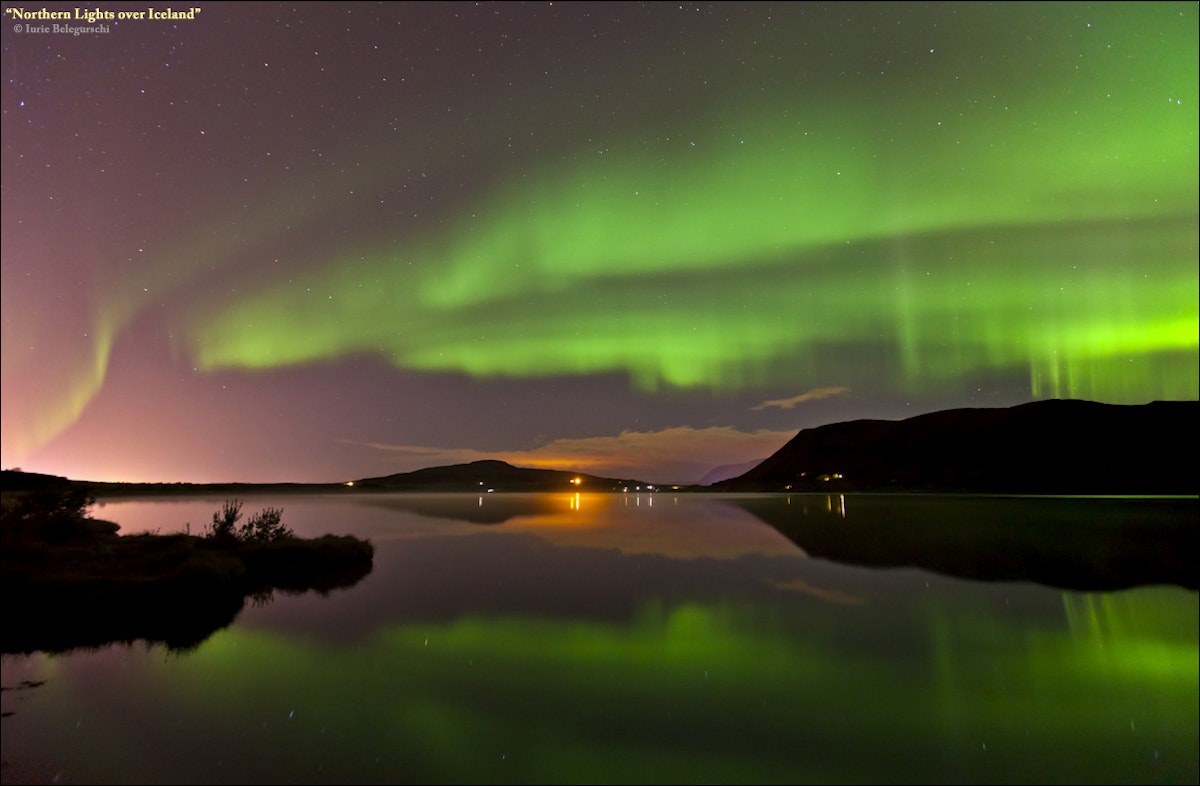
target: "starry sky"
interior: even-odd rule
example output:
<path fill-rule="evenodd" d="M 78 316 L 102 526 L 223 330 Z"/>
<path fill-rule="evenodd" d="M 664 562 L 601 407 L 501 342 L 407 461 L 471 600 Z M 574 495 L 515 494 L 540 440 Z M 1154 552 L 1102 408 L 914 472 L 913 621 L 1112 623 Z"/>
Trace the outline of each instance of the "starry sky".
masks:
<path fill-rule="evenodd" d="M 902 418 L 953 406 L 992 407 L 1069 397 L 1128 404 L 1198 398 L 1198 19 L 1196 3 L 199 3 L 182 19 L 42 20 L 18 13 L 74 11 L 73 4 L 5 5 L 3 34 L 2 173 L 3 466 L 98 481 L 331 482 L 488 458 L 666 483 L 694 483 L 716 467 L 764 459 L 801 429 L 856 418 Z M 148 6 L 96 2 L 88 11 L 145 11 Z M 36 32 L 52 25 L 104 31 Z"/>

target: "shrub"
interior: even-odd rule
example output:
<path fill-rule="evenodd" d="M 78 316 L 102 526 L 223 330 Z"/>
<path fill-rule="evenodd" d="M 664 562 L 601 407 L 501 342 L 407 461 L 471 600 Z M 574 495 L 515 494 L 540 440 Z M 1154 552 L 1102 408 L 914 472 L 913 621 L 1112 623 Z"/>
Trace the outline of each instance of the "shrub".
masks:
<path fill-rule="evenodd" d="M 294 533 L 281 522 L 282 508 L 267 508 L 253 515 L 239 532 L 239 539 L 244 542 L 259 543 L 269 543 L 294 537 Z"/>
<path fill-rule="evenodd" d="M 204 537 L 219 540 L 233 540 L 237 538 L 236 526 L 241 517 L 242 503 L 236 499 L 231 501 L 227 500 L 221 509 L 213 514 L 211 529 Z"/>
<path fill-rule="evenodd" d="M 59 540 L 84 534 L 87 529 L 87 512 L 96 500 L 84 486 L 76 484 L 51 484 L 22 493 L 10 500 L 3 506 L 3 523 L 4 539 L 6 543 L 31 539 L 44 539 Z"/>
<path fill-rule="evenodd" d="M 224 503 L 222 509 L 214 513 L 211 528 L 205 537 L 223 541 L 234 541 L 259 544 L 270 543 L 294 537 L 294 533 L 281 522 L 283 509 L 269 507 L 255 514 L 246 522 L 240 526 L 242 503 L 236 499 Z"/>

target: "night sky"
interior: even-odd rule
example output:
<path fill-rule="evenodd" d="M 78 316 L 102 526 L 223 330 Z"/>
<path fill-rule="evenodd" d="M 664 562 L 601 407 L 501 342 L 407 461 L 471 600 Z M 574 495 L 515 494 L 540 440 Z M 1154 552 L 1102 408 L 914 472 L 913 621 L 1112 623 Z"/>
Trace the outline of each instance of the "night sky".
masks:
<path fill-rule="evenodd" d="M 108 32 L 34 32 L 39 26 L 89 27 L 85 20 L 34 20 L 10 9 L 74 12 L 74 4 L 6 4 L 3 35 L 2 466 L 101 481 L 339 481 L 486 458 L 668 483 L 695 482 L 715 467 L 766 458 L 800 429 L 853 418 L 900 418 L 957 406 L 993 407 L 1067 396 L 1125 404 L 1198 397 L 1198 4 L 620 3 L 199 3 L 191 19 L 97 20 Z M 87 10 L 146 11 L 136 3 L 91 3 Z"/>

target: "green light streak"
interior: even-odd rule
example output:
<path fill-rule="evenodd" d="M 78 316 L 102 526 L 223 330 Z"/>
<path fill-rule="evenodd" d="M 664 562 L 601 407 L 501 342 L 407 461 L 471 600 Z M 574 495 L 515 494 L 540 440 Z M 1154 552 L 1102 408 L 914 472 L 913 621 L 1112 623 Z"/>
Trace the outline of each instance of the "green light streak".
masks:
<path fill-rule="evenodd" d="M 627 371 L 641 389 L 669 386 L 735 389 L 822 373 L 844 381 L 864 359 L 855 352 L 859 343 L 874 343 L 902 358 L 897 378 L 875 377 L 876 385 L 919 391 L 952 385 L 961 375 L 985 369 L 1028 367 L 1032 392 L 1136 402 L 1147 397 L 1194 398 L 1196 394 L 1197 276 L 1185 254 L 1122 269 L 1123 260 L 1112 252 L 1041 249 L 1046 230 L 1032 229 L 891 241 L 815 251 L 791 261 L 677 276 L 652 272 L 558 293 L 527 292 L 458 308 L 431 308 L 384 270 L 337 265 L 337 272 L 248 300 L 202 328 L 201 364 L 207 367 L 235 366 L 266 368 L 351 353 L 380 353 L 401 367 L 435 371 L 464 371 L 480 377 Z M 1165 229 L 1153 220 L 1122 230 L 1128 241 L 1152 243 Z M 1061 246 L 1064 234 L 1098 231 L 1089 224 L 1050 234 Z M 1168 222 L 1165 232 L 1187 232 Z"/>
<path fill-rule="evenodd" d="M 1144 773 L 1150 745 L 1178 753 L 1195 744 L 1196 680 L 1196 594 L 1166 587 L 1096 595 L 1063 594 L 1064 614 L 1036 622 L 982 594 L 967 606 L 925 595 L 915 606 L 876 599 L 853 607 L 809 601 L 802 608 L 646 601 L 627 623 L 535 617 L 464 617 L 449 621 L 388 624 L 361 640 L 341 645 L 241 627 L 220 632 L 184 658 L 146 657 L 150 674 L 139 687 L 169 717 L 186 716 L 210 731 L 209 744 L 232 759 L 244 726 L 255 730 L 251 762 L 267 751 L 289 750 L 287 762 L 266 762 L 274 778 L 344 766 L 346 781 L 370 771 L 441 782 L 489 780 L 501 760 L 515 782 L 558 782 L 580 773 L 617 782 L 667 779 L 779 782 L 929 778 L 950 768 L 1022 782 L 1044 775 L 1100 777 L 1118 763 Z M 93 728 L 94 745 L 153 760 L 159 751 L 153 744 L 133 748 Z M 859 755 L 864 740 L 883 746 L 880 761 Z M 870 643 L 889 630 L 898 638 L 883 648 Z M 985 741 L 992 755 L 975 759 Z"/>
<path fill-rule="evenodd" d="M 379 242 L 333 260 L 302 281 L 266 287 L 191 318 L 186 346 L 202 368 L 272 368 L 357 353 L 378 354 L 401 368 L 509 377 L 624 372 L 643 391 L 669 387 L 735 391 L 761 385 L 870 383 L 877 390 L 916 394 L 949 389 L 986 372 L 1027 373 L 1031 395 L 1129 402 L 1198 396 L 1198 115 L 1195 28 L 1147 13 L 1102 11 L 1107 45 L 1081 39 L 1076 52 L 1038 53 L 1051 61 L 1035 86 L 1012 82 L 1021 68 L 998 50 L 965 65 L 950 84 L 858 84 L 836 98 L 798 86 L 790 99 L 752 106 L 737 98 L 672 135 L 628 136 L 493 188 L 441 235 Z"/>

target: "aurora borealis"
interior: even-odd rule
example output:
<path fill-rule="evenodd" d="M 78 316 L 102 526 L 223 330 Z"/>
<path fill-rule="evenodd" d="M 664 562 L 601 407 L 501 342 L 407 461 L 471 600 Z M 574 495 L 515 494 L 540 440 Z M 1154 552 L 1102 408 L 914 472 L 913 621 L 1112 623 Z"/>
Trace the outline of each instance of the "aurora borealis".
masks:
<path fill-rule="evenodd" d="M 194 19 L 111 23 L 109 33 L 77 36 L 17 32 L 7 11 L 3 36 L 3 466 L 99 480 L 333 481 L 482 458 L 691 483 L 714 467 L 766 457 L 801 428 L 861 417 L 897 418 L 954 406 L 1006 406 L 1037 398 L 1074 397 L 1117 403 L 1197 398 L 1200 385 L 1198 23 L 1195 3 L 933 4 L 204 4 Z"/>

